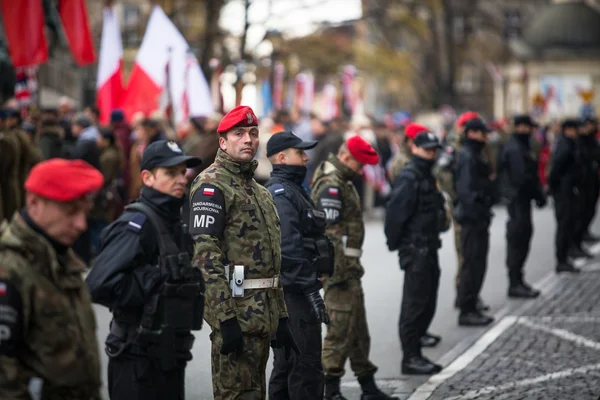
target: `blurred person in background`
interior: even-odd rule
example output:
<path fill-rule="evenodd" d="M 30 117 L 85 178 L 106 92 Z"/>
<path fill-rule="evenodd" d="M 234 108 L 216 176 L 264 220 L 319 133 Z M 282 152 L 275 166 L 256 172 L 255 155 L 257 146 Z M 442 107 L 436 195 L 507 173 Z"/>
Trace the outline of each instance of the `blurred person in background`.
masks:
<path fill-rule="evenodd" d="M 319 165 L 327 160 L 330 154 L 335 154 L 340 147 L 344 142 L 344 137 L 343 132 L 340 131 L 335 121 L 322 122 L 321 120 L 317 119 L 312 121 L 313 139 L 319 142 L 318 146 L 313 149 L 308 165 L 308 170 L 305 183 L 311 184 L 314 172 Z"/>
<path fill-rule="evenodd" d="M 129 190 L 130 184 L 130 175 L 129 164 L 132 145 L 133 145 L 132 130 L 130 126 L 125 120 L 124 113 L 119 109 L 115 109 L 111 111 L 110 120 L 110 124 L 121 158 L 121 178 L 122 182 L 119 183 L 120 196 L 125 199 Z"/>
<path fill-rule="evenodd" d="M 131 150 L 129 169 L 130 173 L 130 178 L 129 199 L 135 199 L 139 197 L 143 185 L 141 177 L 139 173 L 142 155 L 146 147 L 150 144 L 160 140 L 167 140 L 166 136 L 162 131 L 158 122 L 154 119 L 146 118 L 141 121 L 135 131 L 136 135 L 136 138 Z"/>
<path fill-rule="evenodd" d="M 73 117 L 75 112 L 72 100 L 65 96 L 64 96 L 59 99 L 58 117 L 60 125 L 62 126 L 65 133 L 64 139 L 68 142 L 74 142 L 75 138 L 72 136 L 71 129 L 71 121 Z"/>
<path fill-rule="evenodd" d="M 58 111 L 55 109 L 44 109 L 40 116 L 40 120 L 38 124 L 38 131 L 37 135 L 39 148 L 43 159 L 46 160 L 53 158 L 61 157 L 63 154 L 64 129 L 60 124 L 58 118 Z"/>
<path fill-rule="evenodd" d="M 600 146 L 596 138 L 598 127 L 597 119 L 590 117 L 584 119 L 580 131 L 579 141 L 583 160 L 585 173 L 583 186 L 582 199 L 582 217 L 579 224 L 578 235 L 585 242 L 596 242 L 600 239 L 590 232 L 590 227 L 596 213 L 598 198 L 600 190 L 599 174 L 600 166 Z"/>
<path fill-rule="evenodd" d="M 83 113 L 78 113 L 73 118 L 71 129 L 72 134 L 76 139 L 75 145 L 68 150 L 68 158 L 73 159 L 82 159 L 98 169 L 100 168 L 99 159 L 99 151 L 96 143 L 99 133 L 98 128 L 94 125 L 89 117 Z"/>
<path fill-rule="evenodd" d="M 155 110 L 150 114 L 150 119 L 157 122 L 160 130 L 163 134 L 166 139 L 176 141 L 177 139 L 177 135 L 175 131 L 172 127 L 168 118 L 164 111 L 160 110 Z"/>
<path fill-rule="evenodd" d="M 121 196 L 121 191 L 119 187 L 123 173 L 121 152 L 116 138 L 113 131 L 109 128 L 101 128 L 97 143 L 100 150 L 100 170 L 104 177 L 104 184 L 102 193 L 98 196 L 100 201 L 101 219 L 99 225 L 103 225 L 102 228 L 115 220 L 121 211 L 123 204 L 123 200 Z M 98 241 L 92 243 L 99 247 Z M 98 231 L 98 238 L 100 232 Z"/>
<path fill-rule="evenodd" d="M 101 125 L 99 123 L 100 113 L 99 109 L 95 106 L 87 106 L 84 110 L 84 114 L 91 120 L 93 125 L 97 127 Z"/>

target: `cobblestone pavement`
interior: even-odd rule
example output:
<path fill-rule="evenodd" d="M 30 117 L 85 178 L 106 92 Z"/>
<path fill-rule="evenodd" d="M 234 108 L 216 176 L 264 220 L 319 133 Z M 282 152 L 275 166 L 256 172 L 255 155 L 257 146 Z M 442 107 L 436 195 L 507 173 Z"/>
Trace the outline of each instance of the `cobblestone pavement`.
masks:
<path fill-rule="evenodd" d="M 547 294 L 531 302 L 529 306 L 514 315 L 505 316 L 439 374 L 430 378 L 410 396 L 409 400 L 524 400 L 547 399 L 574 400 L 596 400 L 600 398 L 600 261 L 594 260 L 583 267 L 583 273 L 576 275 L 561 275 L 554 278 L 553 289 Z M 593 250 L 600 250 L 599 245 Z"/>

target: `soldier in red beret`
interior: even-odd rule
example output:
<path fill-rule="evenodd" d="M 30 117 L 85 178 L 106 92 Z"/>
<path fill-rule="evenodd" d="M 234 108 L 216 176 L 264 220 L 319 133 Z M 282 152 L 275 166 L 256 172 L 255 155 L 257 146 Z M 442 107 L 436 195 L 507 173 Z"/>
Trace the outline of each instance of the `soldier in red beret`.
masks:
<path fill-rule="evenodd" d="M 70 247 L 87 227 L 87 215 L 91 208 L 93 195 L 103 186 L 102 174 L 86 162 L 79 160 L 52 159 L 37 164 L 31 171 L 25 183 L 26 195 L 26 207 L 20 212 L 15 213 L 10 224 L 4 221 L 0 224 L 0 326 L 0 392 L 3 398 L 58 398 L 67 400 L 100 399 L 100 362 L 96 337 L 96 325 L 90 297 L 82 278 L 85 266 Z M 30 385 L 35 380 L 38 384 Z"/>
<path fill-rule="evenodd" d="M 320 164 L 315 172 L 312 185 L 312 197 L 319 210 L 324 212 L 327 224 L 327 235 L 332 241 L 335 251 L 334 275 L 324 281 L 325 302 L 330 315 L 330 322 L 323 345 L 322 363 L 325 376 L 325 399 L 345 400 L 340 391 L 340 380 L 344 373 L 344 368 L 348 358 L 362 388 L 362 399 L 377 400 L 396 399 L 380 391 L 373 377 L 378 368 L 369 360 L 370 338 L 365 312 L 364 299 L 361 281 L 364 271 L 360 261 L 365 230 L 359 196 L 352 181 L 362 170 L 365 164 L 373 165 L 379 162 L 378 153 L 366 140 L 357 135 L 349 138 L 339 149 L 337 155 L 330 154 L 328 160 Z"/>

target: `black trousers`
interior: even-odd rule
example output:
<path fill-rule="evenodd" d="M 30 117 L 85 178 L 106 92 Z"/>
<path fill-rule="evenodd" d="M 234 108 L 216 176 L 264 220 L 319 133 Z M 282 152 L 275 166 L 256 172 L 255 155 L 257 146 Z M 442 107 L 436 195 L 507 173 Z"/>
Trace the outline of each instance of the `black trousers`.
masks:
<path fill-rule="evenodd" d="M 148 358 L 125 353 L 113 358 L 109 358 L 108 371 L 108 383 L 109 399 L 114 400 L 185 400 L 185 361 L 177 367 L 168 371 L 161 371 L 156 362 Z"/>
<path fill-rule="evenodd" d="M 403 353 L 405 359 L 414 356 L 421 356 L 420 338 L 427 332 L 435 314 L 439 286 L 440 272 L 437 249 L 426 248 L 414 249 L 400 250 L 400 264 L 405 273 L 402 302 L 399 323 L 399 332 Z"/>
<path fill-rule="evenodd" d="M 508 213 L 509 217 L 506 228 L 507 252 L 506 262 L 508 270 L 509 280 L 510 286 L 515 286 L 523 283 L 523 267 L 526 261 L 530 248 L 530 244 L 533 233 L 531 201 L 530 197 L 520 197 L 516 196 L 508 205 Z"/>
<path fill-rule="evenodd" d="M 324 394 L 324 375 L 321 358 L 322 352 L 322 340 L 321 323 L 314 314 L 311 306 L 304 294 L 289 293 L 284 294 L 289 316 L 288 324 L 301 353 L 299 356 L 293 350 L 286 359 L 285 349 L 274 349 L 274 364 L 269 383 L 269 396 L 270 400 L 317 399 L 322 399 Z"/>
<path fill-rule="evenodd" d="M 476 311 L 476 306 L 486 273 L 487 267 L 487 257 L 489 246 L 489 223 L 482 223 L 478 224 L 468 223 L 464 223 L 461 227 L 461 244 L 463 256 L 463 264 L 460 273 L 460 277 L 458 295 L 461 312 L 469 312 Z"/>
<path fill-rule="evenodd" d="M 574 234 L 577 228 L 578 214 L 578 208 L 580 205 L 580 196 L 571 192 L 569 193 L 562 192 L 554 193 L 554 199 L 555 215 L 557 223 L 557 228 L 555 238 L 556 259 L 559 264 L 567 262 L 568 253 L 573 244 L 577 244 Z"/>

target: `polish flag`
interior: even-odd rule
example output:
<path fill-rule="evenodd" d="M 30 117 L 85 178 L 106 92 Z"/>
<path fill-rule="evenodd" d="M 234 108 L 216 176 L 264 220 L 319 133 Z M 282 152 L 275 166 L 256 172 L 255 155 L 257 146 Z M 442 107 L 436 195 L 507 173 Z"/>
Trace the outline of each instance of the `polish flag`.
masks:
<path fill-rule="evenodd" d="M 136 112 L 140 111 L 148 115 L 159 107 L 159 99 L 163 90 L 168 87 L 176 124 L 182 122 L 187 113 L 189 117 L 208 116 L 214 112 L 208 84 L 195 57 L 191 52 L 188 44 L 183 36 L 159 6 L 154 6 L 149 20 L 148 25 L 131 74 L 123 108 L 128 120 Z"/>
<path fill-rule="evenodd" d="M 122 65 L 123 51 L 120 31 L 117 19 L 112 8 L 105 8 L 103 14 L 103 24 L 100 49 L 97 80 L 97 96 L 96 100 L 97 106 L 100 112 L 100 122 L 107 125 L 110 121 L 110 115 L 112 110 L 121 107 L 125 94 L 125 90 L 122 79 Z"/>
<path fill-rule="evenodd" d="M 335 195 L 336 197 L 339 193 L 339 190 L 336 188 L 330 188 L 329 187 L 328 192 L 330 195 Z"/>
<path fill-rule="evenodd" d="M 203 190 L 203 194 L 206 195 L 210 196 L 214 195 L 215 189 L 213 188 L 204 188 Z"/>

